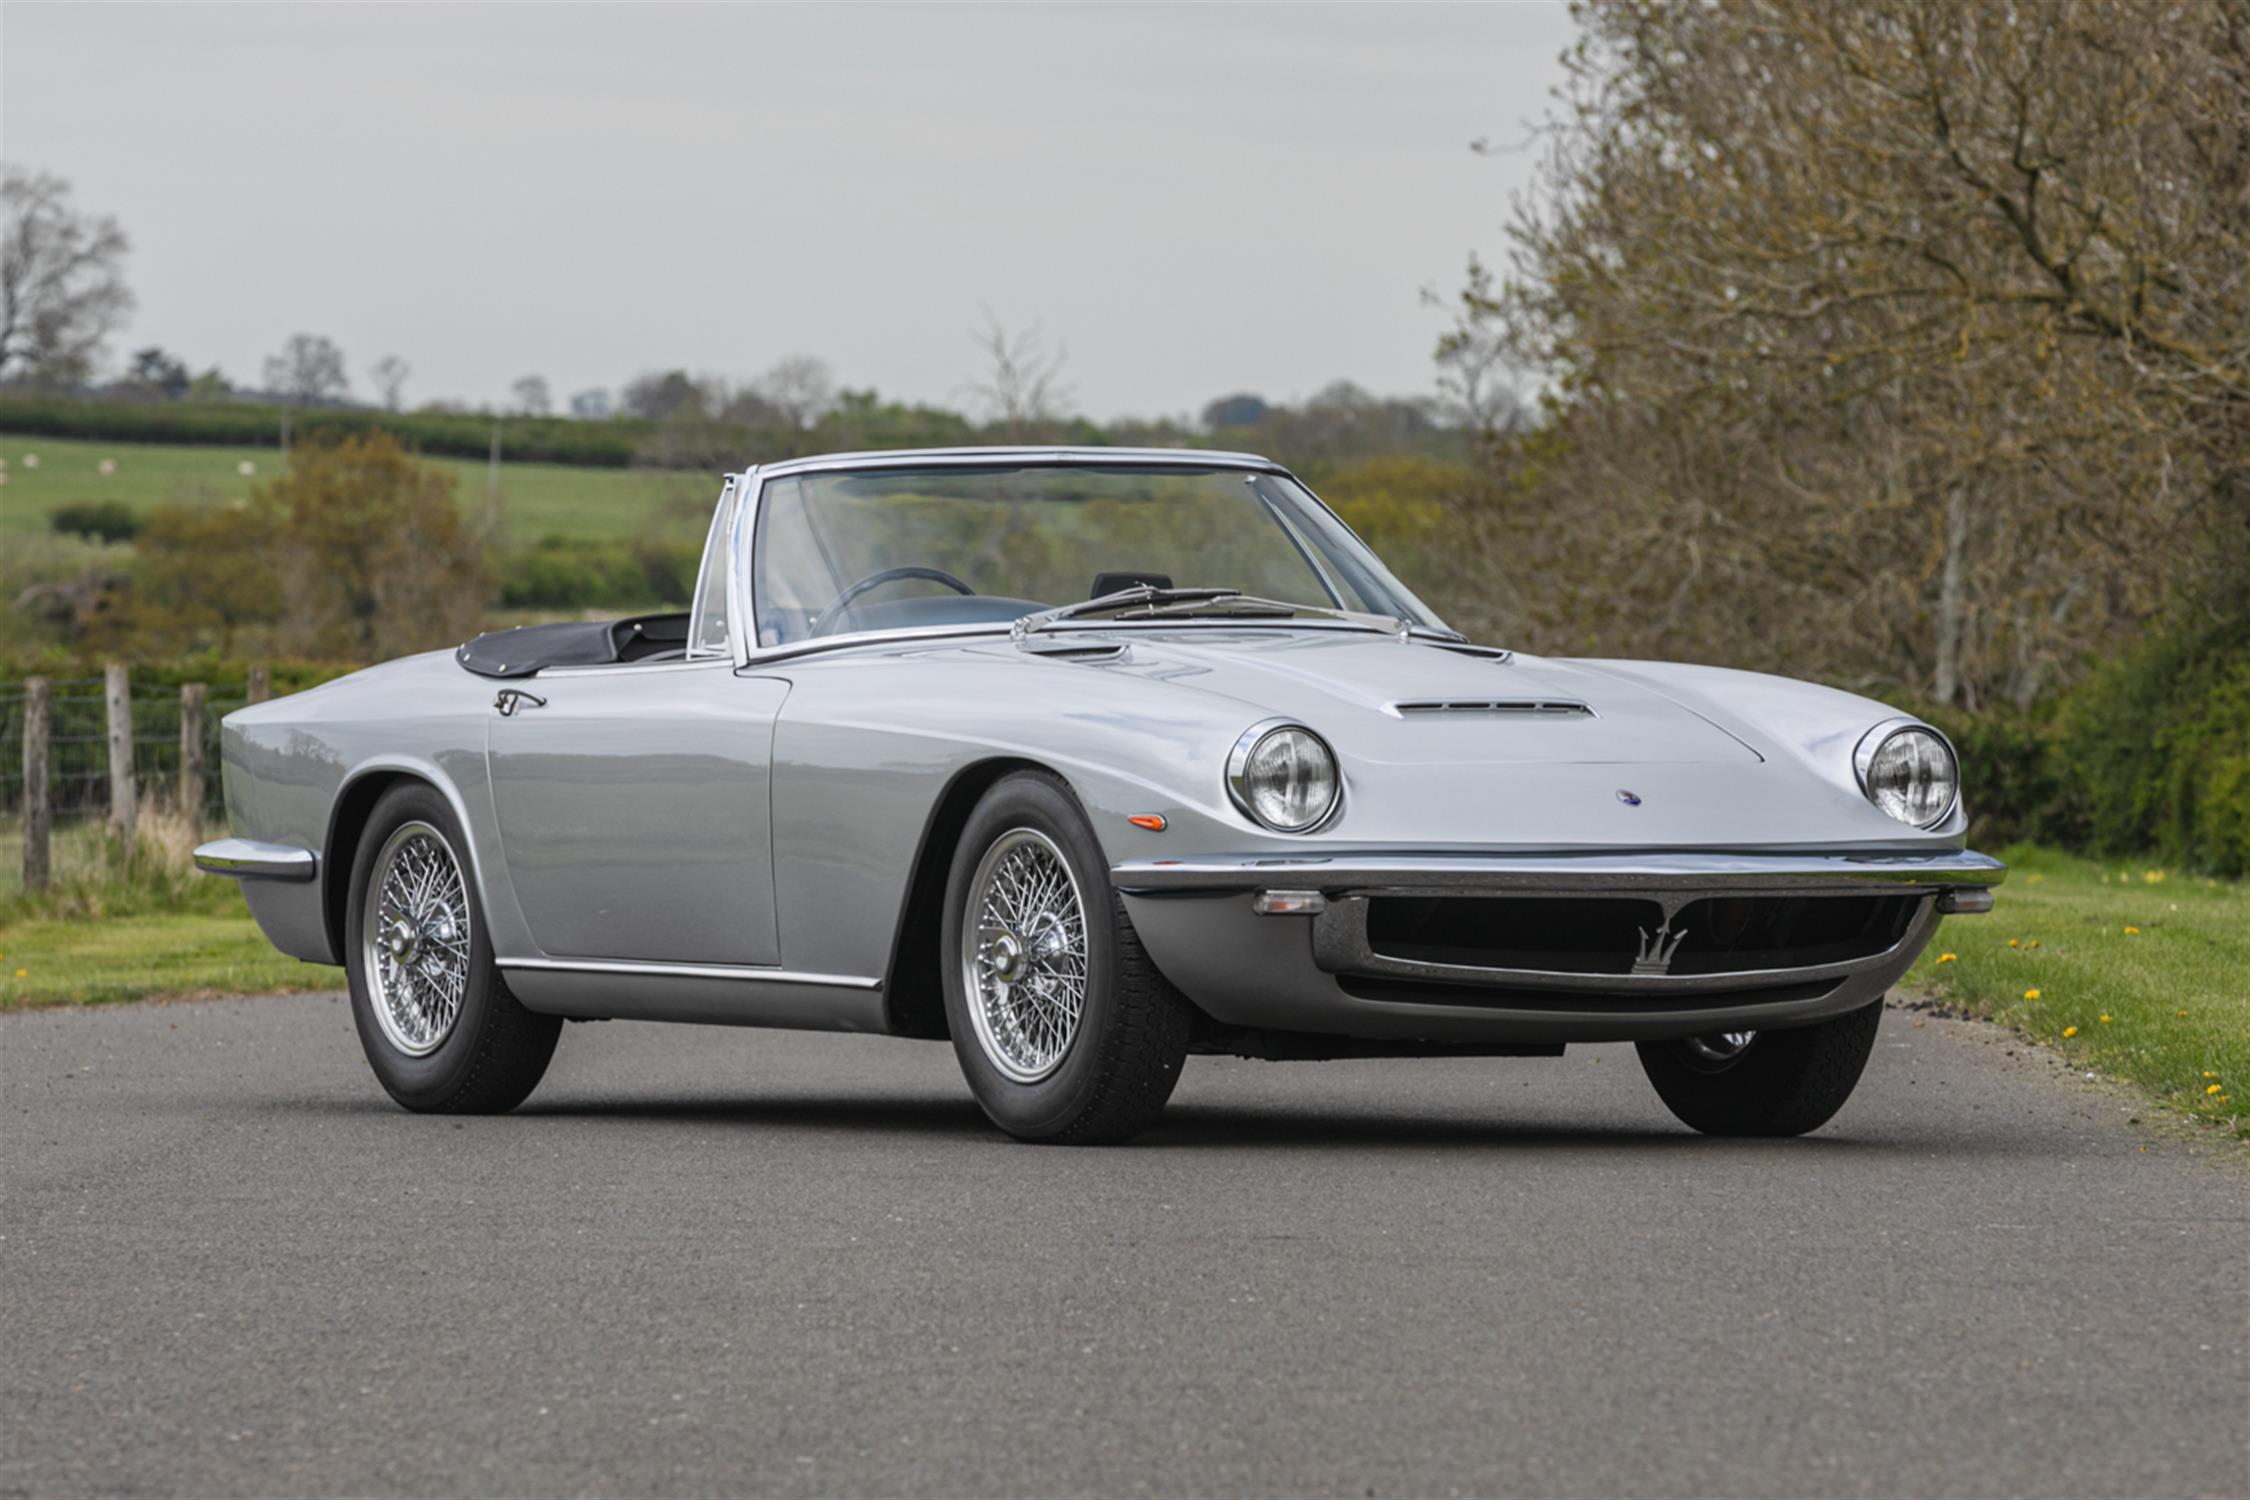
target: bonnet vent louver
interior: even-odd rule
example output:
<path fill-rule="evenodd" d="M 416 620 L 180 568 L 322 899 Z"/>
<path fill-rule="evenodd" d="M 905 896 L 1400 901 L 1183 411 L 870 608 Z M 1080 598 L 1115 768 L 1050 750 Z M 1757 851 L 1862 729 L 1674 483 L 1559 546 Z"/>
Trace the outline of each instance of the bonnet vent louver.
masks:
<path fill-rule="evenodd" d="M 1402 716 L 1451 715 L 1577 717 L 1592 717 L 1592 710 L 1582 702 L 1554 700 L 1502 699 L 1447 699 L 1406 701 L 1393 704 L 1392 711 Z"/>

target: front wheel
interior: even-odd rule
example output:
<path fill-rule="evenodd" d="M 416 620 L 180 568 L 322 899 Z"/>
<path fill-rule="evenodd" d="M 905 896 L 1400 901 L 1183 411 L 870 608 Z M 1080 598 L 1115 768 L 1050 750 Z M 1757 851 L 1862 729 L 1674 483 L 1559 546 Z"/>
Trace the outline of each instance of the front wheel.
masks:
<path fill-rule="evenodd" d="M 354 1018 L 369 1064 L 393 1099 L 412 1111 L 438 1113 L 498 1113 L 512 1108 L 530 1094 L 548 1067 L 559 1034 L 561 1019 L 526 1011 L 507 990 L 497 968 L 460 827 L 445 799 L 426 784 L 404 783 L 382 794 L 357 846 L 348 895 L 345 956 Z"/>
<path fill-rule="evenodd" d="M 1636 1044 L 1644 1071 L 1667 1107 L 1681 1121 L 1701 1133 L 1725 1136 L 1795 1136 L 1827 1124 L 1853 1093 L 1872 1049 L 1884 1005 L 1880 998 L 1867 1006 L 1812 1026 L 1772 1032 L 1740 1032 Z"/>
<path fill-rule="evenodd" d="M 1021 771 L 996 782 L 970 817 L 949 873 L 941 950 L 948 1025 L 964 1075 L 984 1111 L 1001 1129 L 1021 1140 L 1081 1144 L 1122 1142 L 1154 1123 L 1178 1080 L 1192 1031 L 1192 1008 L 1149 961 L 1111 884 L 1097 843 L 1073 796 L 1055 777 Z"/>

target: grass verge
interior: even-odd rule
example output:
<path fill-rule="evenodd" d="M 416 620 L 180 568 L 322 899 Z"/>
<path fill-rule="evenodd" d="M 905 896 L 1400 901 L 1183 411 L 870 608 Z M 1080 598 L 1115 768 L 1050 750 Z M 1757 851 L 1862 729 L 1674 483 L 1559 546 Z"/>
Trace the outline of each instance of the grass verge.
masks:
<path fill-rule="evenodd" d="M 2079 859 L 2035 846 L 2004 851 L 2012 870 L 1991 915 L 1948 919 L 1905 983 L 1964 1010 L 2009 1026 L 2062 1053 L 2073 1065 L 2128 1080 L 2182 1113 L 2250 1137 L 2250 886 L 2122 862 Z"/>
<path fill-rule="evenodd" d="M 51 849 L 53 880 L 44 892 L 20 888 L 20 829 L 0 839 L 9 869 L 0 886 L 0 1011 L 41 1006 L 90 1004 L 204 993 L 260 993 L 341 985 L 341 971 L 304 965 L 275 952 L 258 930 L 234 882 L 195 873 L 189 856 L 201 830 L 151 797 L 141 806 L 139 835 L 130 854 L 96 822 L 58 828 Z"/>

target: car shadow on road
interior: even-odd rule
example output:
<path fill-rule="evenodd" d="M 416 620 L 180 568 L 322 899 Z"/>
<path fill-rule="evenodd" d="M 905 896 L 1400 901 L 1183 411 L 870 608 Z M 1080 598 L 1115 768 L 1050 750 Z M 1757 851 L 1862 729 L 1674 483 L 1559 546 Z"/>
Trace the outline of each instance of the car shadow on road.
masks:
<path fill-rule="evenodd" d="M 1715 1139 L 1677 1128 L 1590 1121 L 1581 1126 L 1552 1120 L 1403 1108 L 1391 1111 L 1323 1109 L 1317 1106 L 1192 1104 L 1173 1104 L 1151 1130 L 1119 1149 L 1135 1151 L 1369 1151 L 1449 1149 L 1512 1152 L 1556 1149 L 1688 1153 L 1816 1150 L 1831 1156 L 1928 1151 L 1928 1146 L 1831 1127 L 1828 1132 L 1788 1141 Z M 599 1097 L 533 1099 L 506 1118 L 527 1126 L 543 1122 L 673 1129 L 716 1126 L 791 1133 L 867 1135 L 999 1145 L 1010 1144 L 968 1098 L 875 1093 L 706 1096 L 661 1098 Z M 409 1116 L 382 1100 L 347 1108 L 435 1126 L 451 1117 Z"/>

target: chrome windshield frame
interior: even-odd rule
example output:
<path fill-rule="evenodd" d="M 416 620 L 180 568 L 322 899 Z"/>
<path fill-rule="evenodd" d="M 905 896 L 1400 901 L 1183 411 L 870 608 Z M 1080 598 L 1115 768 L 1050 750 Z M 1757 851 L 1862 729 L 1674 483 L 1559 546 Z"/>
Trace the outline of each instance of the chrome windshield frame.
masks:
<path fill-rule="evenodd" d="M 730 631 L 733 660 L 738 670 L 763 662 L 846 646 L 991 634 L 1006 638 L 1011 622 L 841 634 L 819 642 L 787 642 L 768 647 L 759 645 L 753 567 L 754 553 L 767 485 L 775 480 L 820 473 L 926 468 L 990 468 L 995 466 L 1144 469 L 1220 469 L 1273 475 L 1290 481 L 1372 557 L 1381 558 L 1312 488 L 1281 464 L 1258 455 L 1220 450 L 1017 446 L 998 446 L 827 454 L 746 467 L 739 480 L 744 492 L 737 506 L 730 544 L 729 589 L 736 627 Z M 1237 620 L 1226 622 L 1239 628 L 1251 622 Z M 1312 621 L 1286 622 L 1301 628 Z"/>

